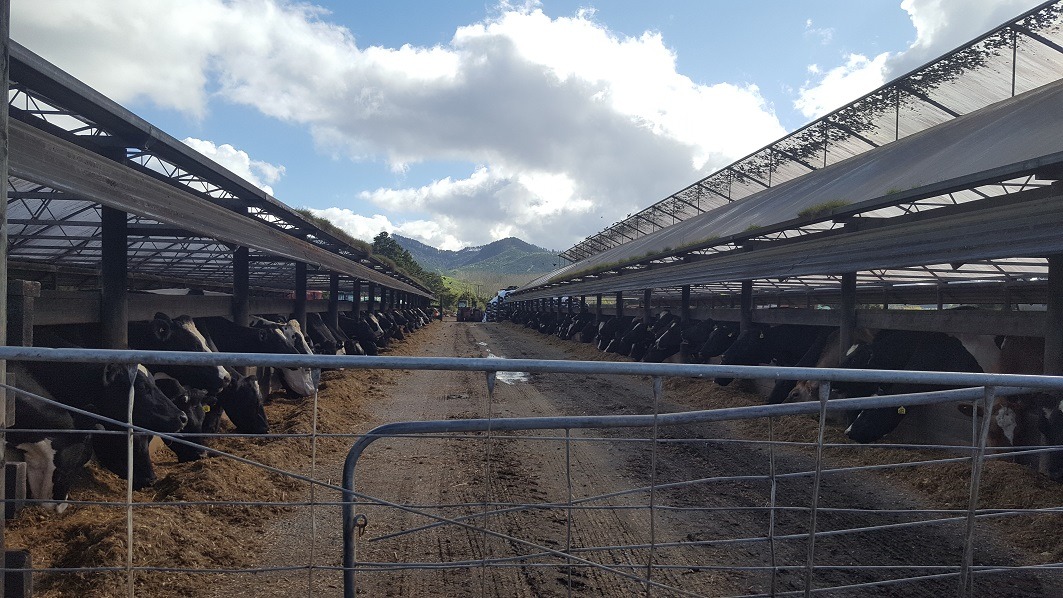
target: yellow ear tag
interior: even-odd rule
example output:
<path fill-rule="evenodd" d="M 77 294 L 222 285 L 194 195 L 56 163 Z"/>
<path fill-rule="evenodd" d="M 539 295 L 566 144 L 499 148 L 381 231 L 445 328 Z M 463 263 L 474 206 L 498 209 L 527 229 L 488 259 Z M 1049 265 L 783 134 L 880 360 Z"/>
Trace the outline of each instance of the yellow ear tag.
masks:
<path fill-rule="evenodd" d="M 905 415 L 906 413 L 906 409 L 904 406 L 900 406 L 897 410 L 897 413 L 900 415 Z"/>
<path fill-rule="evenodd" d="M 202 406 L 204 413 L 206 413 L 210 412 L 211 409 L 209 405 L 204 405 Z"/>

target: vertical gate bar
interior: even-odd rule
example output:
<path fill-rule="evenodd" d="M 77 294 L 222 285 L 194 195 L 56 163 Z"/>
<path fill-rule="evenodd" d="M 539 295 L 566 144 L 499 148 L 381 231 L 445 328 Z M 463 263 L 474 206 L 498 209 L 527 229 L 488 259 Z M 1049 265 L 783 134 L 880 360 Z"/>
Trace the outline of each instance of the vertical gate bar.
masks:
<path fill-rule="evenodd" d="M 486 591 L 487 564 L 490 556 L 489 547 L 490 536 L 487 532 L 488 528 L 488 512 L 490 507 L 491 499 L 491 428 L 493 421 L 493 394 L 495 387 L 497 372 L 493 371 L 485 371 L 487 386 L 487 411 L 486 416 L 487 426 L 485 436 L 484 474 L 484 494 L 482 524 L 483 528 L 482 543 L 483 557 L 481 563 L 480 595 L 485 597 Z"/>
<path fill-rule="evenodd" d="M 820 385 L 819 394 L 820 407 L 818 435 L 817 439 L 815 471 L 811 498 L 810 521 L 808 543 L 808 551 L 804 589 L 804 596 L 808 598 L 811 596 L 815 549 L 815 539 L 818 503 L 822 469 L 822 457 L 826 422 L 827 402 L 830 395 L 830 381 L 825 381 Z"/>
<path fill-rule="evenodd" d="M 768 541 L 771 571 L 769 584 L 771 597 L 776 596 L 777 582 L 775 531 L 776 501 L 777 486 L 774 435 L 774 429 L 775 417 L 769 417 L 769 465 L 770 489 Z"/>
<path fill-rule="evenodd" d="M 655 511 L 657 463 L 658 420 L 660 399 L 663 393 L 663 380 L 661 376 L 654 376 L 652 381 L 653 399 L 653 417 L 651 451 L 651 462 L 649 504 L 650 523 L 649 527 L 650 535 L 650 548 L 647 562 L 646 585 L 646 596 L 650 597 L 652 588 L 651 581 L 656 548 L 655 521 Z"/>
<path fill-rule="evenodd" d="M 572 523 L 573 491 L 572 487 L 571 464 L 571 429 L 565 428 L 565 462 L 567 494 L 566 523 L 566 532 L 565 551 L 566 555 L 571 555 Z M 566 568 L 567 586 L 566 597 L 571 598 L 572 592 L 572 575 L 571 556 L 567 558 L 568 567 Z"/>
<path fill-rule="evenodd" d="M 134 445 L 133 416 L 136 378 L 138 371 L 138 364 L 127 364 L 127 371 L 130 381 L 130 387 L 128 392 L 127 423 L 131 426 L 127 428 L 127 457 L 126 516 L 126 522 L 127 560 L 126 564 L 127 584 L 127 594 L 129 598 L 133 598 L 135 594 L 133 563 L 133 540 L 134 536 L 133 523 L 133 505 Z"/>
<path fill-rule="evenodd" d="M 987 386 L 984 390 L 984 394 L 982 402 L 983 416 L 981 420 L 981 428 L 976 439 L 976 449 L 972 457 L 972 464 L 969 503 L 968 508 L 964 543 L 963 560 L 961 566 L 959 595 L 965 597 L 973 596 L 974 585 L 973 575 L 970 569 L 973 565 L 974 545 L 975 513 L 977 509 L 981 474 L 983 469 L 986 444 L 990 425 L 992 409 L 995 398 L 995 387 Z"/>
<path fill-rule="evenodd" d="M 316 484 L 311 483 L 309 504 L 311 524 L 311 537 L 308 568 L 308 598 L 313 598 L 313 575 L 315 567 L 315 555 L 317 534 L 316 517 Z M 319 390 L 315 387 L 313 396 L 311 442 L 311 454 L 310 477 L 316 481 L 316 465 L 317 449 Z"/>

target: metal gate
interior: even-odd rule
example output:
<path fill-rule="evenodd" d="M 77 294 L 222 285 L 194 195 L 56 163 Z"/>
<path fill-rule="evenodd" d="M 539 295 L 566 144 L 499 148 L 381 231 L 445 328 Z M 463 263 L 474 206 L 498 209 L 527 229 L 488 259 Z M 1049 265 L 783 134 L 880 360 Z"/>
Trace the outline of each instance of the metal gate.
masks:
<path fill-rule="evenodd" d="M 304 508 L 341 507 L 344 545 L 341 568 L 311 562 L 286 568 L 306 572 L 310 581 L 320 572 L 342 570 L 345 596 L 355 596 L 362 577 L 388 571 L 550 570 L 558 575 L 562 593 L 595 591 L 577 582 L 578 572 L 590 570 L 621 579 L 653 595 L 704 595 L 703 587 L 687 588 L 673 582 L 679 570 L 693 576 L 710 571 L 760 577 L 757 591 L 727 595 L 795 595 L 861 593 L 874 588 L 902 592 L 931 580 L 944 581 L 957 595 L 972 595 L 1002 579 L 1049 575 L 1063 564 L 1017 565 L 975 557 L 975 524 L 989 520 L 1058 513 L 1062 506 L 1042 509 L 986 509 L 979 506 L 979 483 L 985 461 L 1015 454 L 986 448 L 990 418 L 973 419 L 970 446 L 918 446 L 947 453 L 941 458 L 873 466 L 832 467 L 823 458 L 824 450 L 855 446 L 825 442 L 828 415 L 834 412 L 974 400 L 988 412 L 997 396 L 1038 390 L 1059 391 L 1063 380 L 1056 377 L 953 373 L 526 360 L 186 353 L 2 347 L 0 359 L 198 365 L 212 364 L 365 369 L 484 371 L 489 406 L 486 418 L 397 423 L 381 426 L 356 439 L 344 465 L 342 486 L 310 475 L 271 466 L 212 449 L 207 450 L 308 484 L 319 492 L 342 492 L 339 504 L 311 497 Z M 354 485 L 356 465 L 366 448 L 382 438 L 470 438 L 484 446 L 482 501 L 456 503 L 414 504 L 378 498 Z M 824 528 L 821 522 L 847 509 L 820 504 L 823 480 L 863 475 L 865 471 L 959 462 L 970 465 L 969 498 L 964 506 L 947 509 L 890 509 L 859 516 L 904 515 L 904 521 Z M 650 376 L 646 415 L 499 418 L 492 415 L 496 376 L 502 371 Z M 670 413 L 659 412 L 666 376 L 704 378 L 715 376 L 822 380 L 819 402 Z M 762 534 L 750 536 L 678 538 L 661 534 L 671 513 L 686 510 L 717 515 L 724 508 L 669 504 L 668 493 L 678 489 L 737 481 L 761 491 L 764 504 L 731 508 L 757 512 L 767 521 Z M 816 547 L 834 538 L 903 529 L 923 529 L 936 526 L 955 526 L 964 550 L 953 562 L 900 567 L 844 562 Z M 500 443 L 528 439 L 563 450 L 568 500 L 500 501 L 492 497 L 491 449 Z M 605 432 L 622 428 L 643 429 L 644 437 L 624 441 L 641 442 L 649 449 L 648 482 L 605 493 L 575 497 L 571 454 L 575 445 L 618 442 Z M 768 455 L 768 473 L 665 481 L 659 479 L 657 452 L 677 443 L 757 446 Z M 359 560 L 359 546 L 444 528 L 461 530 L 493 547 L 475 559 L 447 561 Z M 666 438 L 664 430 L 724 421 L 763 420 L 770 430 L 789 416 L 817 415 L 817 440 L 811 443 L 731 439 L 704 437 Z M 640 541 L 617 544 L 577 545 L 573 541 L 572 522 L 591 510 L 640 516 L 648 533 Z M 970 386 L 974 388 L 929 393 L 828 401 L 830 382 L 858 380 Z M 566 533 L 550 544 L 490 525 L 511 513 L 555 513 Z M 416 515 L 424 521 L 374 538 L 365 534 L 369 508 Z M 690 553 L 712 549 L 734 550 L 737 555 L 753 544 L 767 556 L 743 562 L 684 561 Z M 799 471 L 777 471 L 776 463 L 783 446 L 809 449 L 814 467 Z M 125 501 L 129 519 L 128 563 L 118 570 L 129 575 L 129 593 L 133 595 L 133 573 L 157 569 L 133 566 L 133 500 L 130 492 Z M 779 491 L 796 478 L 808 481 L 811 492 L 807 505 L 791 504 Z M 795 543 L 808 549 L 800 562 L 776 556 L 785 545 L 793 555 Z M 782 518 L 804 520 L 803 531 L 781 530 L 777 523 Z M 127 423 L 111 422 L 132 432 L 153 433 Z M 320 435 L 315 427 L 309 435 L 312 452 Z M 1062 447 L 1036 447 L 1023 453 L 1054 451 Z M 604 555 L 624 554 L 622 561 L 608 562 Z M 225 572 L 229 574 L 265 572 L 260 568 Z M 181 443 L 180 435 L 156 434 Z M 877 445 L 873 447 L 915 448 L 910 445 Z M 855 572 L 854 582 L 836 582 Z M 214 569 L 180 571 L 218 573 Z M 545 437 L 532 431 L 555 431 Z M 269 501 L 240 503 L 269 505 Z"/>

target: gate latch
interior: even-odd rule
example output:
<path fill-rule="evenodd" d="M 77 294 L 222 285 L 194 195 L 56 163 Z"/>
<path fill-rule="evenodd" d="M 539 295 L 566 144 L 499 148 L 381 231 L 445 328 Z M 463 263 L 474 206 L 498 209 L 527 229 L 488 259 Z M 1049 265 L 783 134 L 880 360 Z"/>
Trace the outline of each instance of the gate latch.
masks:
<path fill-rule="evenodd" d="M 357 530 L 357 536 L 360 537 L 365 533 L 365 530 L 368 524 L 368 518 L 363 514 L 359 514 L 355 516 L 354 526 Z"/>

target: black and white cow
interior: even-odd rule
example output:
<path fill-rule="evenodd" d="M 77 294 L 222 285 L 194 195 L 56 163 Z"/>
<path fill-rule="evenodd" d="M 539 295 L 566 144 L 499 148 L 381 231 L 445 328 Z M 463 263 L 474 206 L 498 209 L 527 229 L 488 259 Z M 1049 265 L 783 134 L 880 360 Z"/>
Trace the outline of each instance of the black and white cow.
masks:
<path fill-rule="evenodd" d="M 354 318 L 340 313 L 339 320 L 340 330 L 344 332 L 353 342 L 357 343 L 362 354 L 373 356 L 379 354 L 377 342 L 378 338 L 375 331 L 365 319 L 361 317 Z"/>
<path fill-rule="evenodd" d="M 282 324 L 261 318 L 252 318 L 252 326 L 239 326 L 225 318 L 217 317 L 197 319 L 197 324 L 212 340 L 221 351 L 236 352 L 278 354 L 302 354 L 310 351 L 303 338 L 288 324 Z M 313 394 L 317 387 L 312 371 L 308 368 L 280 368 L 279 370 L 284 386 L 299 396 L 308 396 Z M 263 394 L 268 396 L 268 389 L 260 376 Z M 303 351 L 297 344 L 296 338 Z"/>
<path fill-rule="evenodd" d="M 840 367 L 867 369 L 933 371 L 983 372 L 978 362 L 956 337 L 936 332 L 883 330 L 876 334 L 871 343 L 858 347 L 847 356 Z M 907 413 L 907 407 L 868 409 L 860 412 L 846 431 L 848 437 L 862 443 L 874 442 L 895 429 Z M 907 383 L 835 382 L 832 386 L 832 394 L 849 397 L 916 393 L 942 389 L 942 387 Z"/>
<path fill-rule="evenodd" d="M 264 408 L 264 398 L 259 382 L 255 376 L 243 375 L 233 371 L 232 382 L 216 396 L 217 407 L 206 413 L 203 424 L 203 430 L 208 433 L 217 433 L 220 428 L 221 414 L 225 414 L 233 424 L 237 433 L 246 434 L 265 434 L 269 432 L 269 423 Z"/>
<path fill-rule="evenodd" d="M 727 365 L 753 365 L 773 363 L 780 366 L 793 366 L 807 353 L 809 349 L 826 331 L 825 327 L 792 325 L 767 326 L 754 324 L 749 330 L 742 331 L 721 356 L 721 363 Z M 715 383 L 726 386 L 731 382 L 731 378 L 717 377 Z"/>
<path fill-rule="evenodd" d="M 739 324 L 736 322 L 716 322 L 704 343 L 698 350 L 698 354 L 702 362 L 708 362 L 713 358 L 720 356 L 731 346 L 739 334 Z"/>
<path fill-rule="evenodd" d="M 182 440 L 205 446 L 205 439 L 201 434 L 205 431 L 204 423 L 209 413 L 217 408 L 217 397 L 201 389 L 188 387 L 182 384 L 175 378 L 163 373 L 156 373 L 154 376 L 156 385 L 188 418 L 187 423 L 182 430 L 182 434 L 198 434 L 194 436 L 183 436 Z M 164 439 L 164 443 L 177 457 L 179 462 L 186 462 L 201 459 L 207 455 L 205 449 L 199 447 Z"/>
<path fill-rule="evenodd" d="M 15 422 L 6 432 L 7 460 L 26 462 L 28 490 L 30 498 L 45 501 L 40 504 L 47 509 L 62 512 L 69 506 L 67 502 L 71 486 L 92 455 L 91 437 L 87 430 L 97 429 L 95 424 L 64 409 L 15 392 Z M 56 400 L 21 364 L 10 361 L 8 375 L 14 386 L 47 399 Z"/>
<path fill-rule="evenodd" d="M 89 364 L 65 363 L 62 376 L 55 376 L 54 365 L 41 362 L 26 362 L 25 367 L 56 399 L 66 404 L 102 415 L 118 421 L 126 421 L 129 404 L 129 389 L 132 384 L 134 391 L 132 424 L 163 433 L 180 431 L 189 419 L 156 385 L 150 372 L 143 366 L 133 366 L 134 377 L 130 378 L 130 366 L 122 364 Z M 92 440 L 97 460 L 101 465 L 120 476 L 126 475 L 127 446 L 124 435 L 96 434 Z M 138 447 L 134 455 L 134 487 L 138 489 L 154 484 L 155 479 L 146 447 L 151 435 L 137 434 L 144 451 Z M 103 424 L 104 430 L 119 431 L 123 429 L 109 424 Z"/>
<path fill-rule="evenodd" d="M 655 340 L 643 357 L 642 362 L 659 363 L 667 361 L 681 361 L 681 349 L 683 342 L 683 332 L 684 328 L 678 320 L 673 320 L 669 325 Z"/>
<path fill-rule="evenodd" d="M 321 315 L 315 312 L 307 313 L 307 323 L 305 331 L 309 338 L 311 348 L 314 354 L 329 355 L 337 354 L 342 355 L 346 355 L 346 348 L 341 340 L 336 337 L 331 330 L 325 323 Z"/>
<path fill-rule="evenodd" d="M 131 349 L 164 351 L 211 352 L 205 337 L 197 328 L 192 318 L 184 315 L 172 319 L 160 312 L 149 322 L 130 322 L 128 329 L 128 344 Z M 211 393 L 216 393 L 229 384 L 231 374 L 222 366 L 152 365 L 147 368 L 153 373 L 163 373 L 177 380 L 182 384 Z"/>

